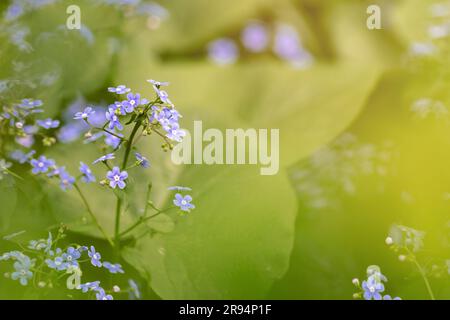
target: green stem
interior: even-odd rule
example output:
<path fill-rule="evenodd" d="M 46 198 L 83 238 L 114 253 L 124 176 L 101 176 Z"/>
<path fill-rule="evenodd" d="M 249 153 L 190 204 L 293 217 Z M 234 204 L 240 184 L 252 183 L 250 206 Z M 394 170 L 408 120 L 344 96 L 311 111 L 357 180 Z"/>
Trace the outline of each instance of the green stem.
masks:
<path fill-rule="evenodd" d="M 121 197 L 117 197 L 115 216 L 115 238 L 114 236 L 115 242 L 116 253 L 119 257 L 120 253 L 120 220 L 122 201 Z M 126 148 L 124 156 L 121 167 L 121 170 L 124 170 L 126 168 L 133 140 L 141 124 L 141 120 L 139 118 L 135 124 L 133 128 L 129 138 L 126 143 Z"/>
<path fill-rule="evenodd" d="M 114 244 L 113 242 L 99 223 L 95 215 L 91 209 L 87 200 L 79 187 L 75 182 L 74 185 L 74 186 L 83 202 L 94 223 L 105 238 L 111 245 L 112 247 Z"/>
<path fill-rule="evenodd" d="M 428 293 L 430 296 L 431 300 L 435 300 L 435 297 L 432 290 L 431 286 L 427 277 L 424 270 L 423 269 L 416 259 L 414 257 L 413 262 L 415 264 L 419 271 L 425 283 Z"/>
<path fill-rule="evenodd" d="M 14 177 L 18 179 L 23 181 L 24 179 L 20 176 L 6 168 L 5 167 L 5 171 L 8 175 L 9 174 Z"/>
<path fill-rule="evenodd" d="M 435 300 L 435 296 L 434 295 L 430 284 L 425 272 L 422 267 L 417 260 L 414 254 L 407 248 L 406 249 L 407 251 L 412 259 L 411 259 L 417 268 L 424 281 L 429 295 L 431 299 L 431 300 Z"/>
<path fill-rule="evenodd" d="M 140 217 L 138 221 L 137 221 L 131 226 L 121 233 L 120 236 L 124 236 L 126 234 L 130 232 L 143 223 L 151 219 L 156 217 L 161 214 L 174 208 L 175 207 L 169 207 L 169 208 L 162 210 L 155 209 L 157 210 L 157 213 L 147 217 Z"/>

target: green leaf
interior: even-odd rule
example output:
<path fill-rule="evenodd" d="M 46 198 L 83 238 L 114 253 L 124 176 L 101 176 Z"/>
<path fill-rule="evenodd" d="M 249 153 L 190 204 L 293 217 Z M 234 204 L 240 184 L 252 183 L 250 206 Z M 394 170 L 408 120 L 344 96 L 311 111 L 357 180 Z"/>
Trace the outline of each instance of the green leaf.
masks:
<path fill-rule="evenodd" d="M 144 238 L 140 240 L 135 248 L 125 248 L 124 258 L 150 280 L 152 289 L 164 299 L 214 299 L 263 298 L 274 280 L 281 277 L 287 269 L 293 238 L 296 201 L 286 176 L 282 173 L 276 176 L 260 176 L 258 171 L 244 166 L 192 166 L 181 175 L 179 182 L 193 188 L 192 196 L 196 209 L 190 213 L 176 218 L 176 227 L 173 232 Z"/>

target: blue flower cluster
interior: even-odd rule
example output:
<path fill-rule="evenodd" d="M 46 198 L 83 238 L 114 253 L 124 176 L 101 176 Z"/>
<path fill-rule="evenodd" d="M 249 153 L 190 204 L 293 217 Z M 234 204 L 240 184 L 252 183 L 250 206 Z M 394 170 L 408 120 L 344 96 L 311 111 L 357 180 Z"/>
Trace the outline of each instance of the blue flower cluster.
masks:
<path fill-rule="evenodd" d="M 393 298 L 389 295 L 381 295 L 385 291 L 385 287 L 383 282 L 387 282 L 387 278 L 382 274 L 380 269 L 377 265 L 372 265 L 367 268 L 367 279 L 363 281 L 361 285 L 358 279 L 353 279 L 353 284 L 361 291 L 354 294 L 354 298 L 360 298 L 361 296 L 366 300 L 402 300 L 398 297 Z"/>
<path fill-rule="evenodd" d="M 11 275 L 11 279 L 19 281 L 21 285 L 26 286 L 28 282 L 33 276 L 33 272 L 30 271 L 31 268 L 34 267 L 36 260 L 34 259 L 30 259 L 29 257 L 18 251 L 11 251 L 4 254 L 0 256 L 0 261 L 13 260 L 14 262 L 13 266 L 15 271 Z"/>
<path fill-rule="evenodd" d="M 11 251 L 0 255 L 0 261 L 5 261 L 12 260 L 14 270 L 11 274 L 7 274 L 12 280 L 16 280 L 25 287 L 37 272 L 42 280 L 43 275 L 48 277 L 48 282 L 51 283 L 53 274 L 51 270 L 69 274 L 75 274 L 77 278 L 74 287 L 68 287 L 68 289 L 77 289 L 85 293 L 89 291 L 95 292 L 95 295 L 98 300 L 112 300 L 113 296 L 109 294 L 100 285 L 100 281 L 81 283 L 81 264 L 88 260 L 92 266 L 106 269 L 112 274 L 124 274 L 124 270 L 120 264 L 101 260 L 101 254 L 97 252 L 94 246 L 87 247 L 85 246 L 70 246 L 65 249 L 55 246 L 61 237 L 61 229 L 55 239 L 50 232 L 47 239 L 30 240 L 27 247 L 30 253 L 36 257 L 31 258 L 20 251 Z M 141 297 L 136 283 L 130 279 L 129 282 L 130 287 L 129 291 L 134 293 L 137 298 Z M 87 259 L 82 259 L 85 254 Z M 49 270 L 44 269 L 45 265 Z"/>
<path fill-rule="evenodd" d="M 77 175 L 71 174 L 64 165 L 60 165 L 53 159 L 44 154 L 38 154 L 33 150 L 11 149 L 9 145 L 4 145 L 4 150 L 9 151 L 9 158 L 18 164 L 28 164 L 31 168 L 31 174 L 46 179 L 57 179 L 60 188 L 64 191 L 73 190 L 77 192 L 91 218 L 93 223 L 116 252 L 120 255 L 120 237 L 161 213 L 176 208 L 183 212 L 189 212 L 195 208 L 191 195 L 184 193 L 191 188 L 175 186 L 168 189 L 176 192 L 173 201 L 174 206 L 163 209 L 156 208 L 151 201 L 147 199 L 144 215 L 128 228 L 121 230 L 120 215 L 123 211 L 122 198 L 117 193 L 126 188 L 131 181 L 129 172 L 134 168 L 150 168 L 150 160 L 137 149 L 137 139 L 155 132 L 163 141 L 163 150 L 173 149 L 173 143 L 181 142 L 186 133 L 180 128 L 179 120 L 182 116 L 176 109 L 167 92 L 161 88 L 168 86 L 167 82 L 148 80 L 154 91 L 154 99 L 150 101 L 124 85 L 108 88 L 108 92 L 115 95 L 115 101 L 108 106 L 107 110 L 95 107 L 87 106 L 72 112 L 70 119 L 55 120 L 50 118 L 35 120 L 33 115 L 42 112 L 42 102 L 38 100 L 25 99 L 11 107 L 5 107 L 0 119 L 0 128 L 8 127 L 15 137 L 23 138 L 44 135 L 43 144 L 48 146 L 56 142 L 55 137 L 47 136 L 47 132 L 55 132 L 62 122 L 64 129 L 71 125 L 68 121 L 78 123 L 77 130 L 87 130 L 85 134 L 86 142 L 95 143 L 101 137 L 105 137 L 105 142 L 113 150 L 101 145 L 103 155 L 92 161 L 95 168 L 106 167 L 103 177 L 99 179 L 86 161 L 80 161 Z M 112 274 L 124 274 L 121 264 L 103 261 L 100 253 L 92 246 L 71 245 L 65 248 L 55 246 L 60 237 L 53 238 L 50 232 L 48 239 L 31 240 L 26 249 L 36 254 L 36 258 L 31 258 L 20 252 L 10 252 L 3 255 L 0 260 L 14 259 L 14 272 L 10 277 L 25 286 L 37 271 L 40 276 L 45 273 L 44 268 L 70 275 L 67 280 L 67 288 L 72 289 L 79 289 L 83 292 L 94 292 L 98 300 L 112 300 L 112 295 L 101 287 L 99 281 L 80 283 L 82 262 L 89 261 L 92 266 L 108 270 Z M 92 182 L 112 190 L 117 197 L 114 237 L 110 236 L 102 227 L 82 191 L 79 181 L 87 184 Z M 5 175 L 14 174 L 10 169 L 12 164 L 0 158 L 0 179 Z M 141 297 L 137 284 L 130 280 L 130 297 L 137 298 Z M 149 207 L 157 212 L 153 215 L 147 214 Z M 116 153 L 123 152 L 122 156 L 116 157 Z M 134 164 L 130 159 L 134 152 Z M 121 131 L 127 131 L 127 138 Z M 61 138 L 61 130 L 56 137 Z M 121 159 L 121 163 L 117 163 L 117 158 Z M 129 126 L 133 129 L 125 130 Z"/>

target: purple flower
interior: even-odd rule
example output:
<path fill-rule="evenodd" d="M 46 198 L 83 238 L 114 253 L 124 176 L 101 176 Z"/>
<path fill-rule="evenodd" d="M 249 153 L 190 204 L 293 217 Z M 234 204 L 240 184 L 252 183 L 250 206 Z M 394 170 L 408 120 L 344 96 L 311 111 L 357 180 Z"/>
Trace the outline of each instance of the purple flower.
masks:
<path fill-rule="evenodd" d="M 119 264 L 113 264 L 109 262 L 105 261 L 104 263 L 103 261 L 103 267 L 109 270 L 111 274 L 112 273 L 114 274 L 117 273 L 124 273 L 124 272 L 121 265 Z"/>
<path fill-rule="evenodd" d="M 99 162 L 107 162 L 105 161 L 115 159 L 115 155 L 112 153 L 108 153 L 110 154 L 107 154 L 103 156 L 102 156 L 94 161 L 93 164 L 95 164 Z"/>
<path fill-rule="evenodd" d="M 120 145 L 121 139 L 115 136 L 108 133 L 105 133 L 105 138 L 104 140 L 106 144 L 110 146 L 114 149 L 115 149 Z M 122 136 L 121 134 L 120 136 Z"/>
<path fill-rule="evenodd" d="M 117 115 L 118 112 L 119 114 L 124 115 L 126 114 L 126 110 L 122 103 L 117 101 L 113 103 L 115 104 L 110 104 L 108 107 L 109 109 L 114 111 Z"/>
<path fill-rule="evenodd" d="M 113 299 L 112 295 L 106 294 L 104 289 L 99 287 L 96 291 L 97 291 L 96 295 L 96 299 L 99 300 L 113 300 Z"/>
<path fill-rule="evenodd" d="M 88 292 L 89 290 L 96 291 L 101 287 L 99 287 L 100 281 L 95 281 L 93 282 L 88 282 L 84 284 L 79 284 L 81 285 L 77 288 L 80 289 L 84 293 Z"/>
<path fill-rule="evenodd" d="M 54 160 L 50 159 L 48 159 L 44 156 L 43 155 L 36 159 L 32 159 L 30 163 L 32 166 L 33 167 L 32 172 L 34 174 L 44 173 L 48 172 L 49 168 L 53 167 L 55 164 Z"/>
<path fill-rule="evenodd" d="M 45 260 L 46 263 L 49 268 L 54 269 L 59 271 L 67 269 L 68 265 L 64 260 L 62 251 L 59 247 L 54 251 L 50 251 L 49 254 L 52 259 L 49 258 Z"/>
<path fill-rule="evenodd" d="M 91 170 L 89 167 L 89 166 L 82 162 L 80 162 L 80 166 L 79 169 L 80 171 L 83 175 L 82 180 L 86 183 L 95 182 L 96 180 L 95 176 L 93 175 Z"/>
<path fill-rule="evenodd" d="M 376 281 L 374 277 L 369 277 L 367 281 L 363 281 L 362 283 L 362 287 L 364 291 L 363 295 L 365 300 L 373 300 L 371 299 L 378 300 L 382 300 L 382 297 L 380 293 L 384 291 L 384 286 L 381 282 L 377 281 Z"/>
<path fill-rule="evenodd" d="M 18 2 L 13 2 L 6 10 L 5 16 L 5 20 L 10 21 L 14 20 L 18 18 L 23 15 L 25 11 L 24 8 L 23 4 Z"/>
<path fill-rule="evenodd" d="M 24 286 L 28 285 L 28 280 L 32 278 L 33 274 L 30 270 L 30 269 L 33 265 L 33 261 L 31 260 L 26 256 L 25 257 L 27 258 L 20 261 L 16 261 L 13 266 L 14 266 L 15 271 L 11 274 L 11 279 L 15 280 L 19 280 L 20 284 Z"/>
<path fill-rule="evenodd" d="M 105 136 L 105 132 L 101 131 L 99 132 L 98 132 L 94 134 L 88 138 L 84 140 L 84 142 L 85 144 L 90 143 L 96 141 L 102 137 Z"/>
<path fill-rule="evenodd" d="M 27 135 L 23 137 L 16 137 L 15 141 L 19 144 L 26 148 L 29 148 L 34 144 L 35 140 L 33 136 L 34 135 Z"/>
<path fill-rule="evenodd" d="M 46 129 L 56 128 L 59 127 L 60 122 L 58 121 L 60 120 L 53 120 L 50 118 L 48 118 L 44 120 L 37 120 L 36 123 L 40 126 Z"/>
<path fill-rule="evenodd" d="M 116 87 L 108 87 L 108 91 L 111 92 L 118 94 L 124 94 L 130 92 L 130 91 L 131 90 L 124 85 L 120 85 Z"/>
<path fill-rule="evenodd" d="M 26 153 L 20 150 L 16 150 L 10 153 L 10 158 L 20 163 L 21 164 L 23 164 L 29 161 L 31 158 L 36 152 L 35 150 L 31 150 L 30 152 Z"/>
<path fill-rule="evenodd" d="M 100 267 L 102 266 L 102 262 L 100 261 L 101 257 L 100 253 L 96 252 L 95 247 L 93 246 L 91 246 L 89 252 L 88 250 L 88 255 L 91 259 L 91 263 L 93 266 Z"/>
<path fill-rule="evenodd" d="M 300 67 L 307 67 L 313 62 L 313 58 L 310 53 L 303 48 L 301 43 L 300 38 L 295 28 L 289 25 L 280 25 L 277 29 L 273 49 L 275 53 L 282 59 L 286 60 L 290 62 L 295 66 Z"/>
<path fill-rule="evenodd" d="M 170 99 L 169 100 L 168 93 L 166 91 L 157 89 L 158 88 L 154 88 L 157 94 L 162 102 L 170 105 L 174 105 L 173 104 Z"/>
<path fill-rule="evenodd" d="M 67 264 L 69 266 L 73 266 L 78 267 L 78 265 L 79 265 L 77 260 L 81 257 L 81 253 L 78 250 L 73 247 L 68 247 L 67 251 L 62 256 L 62 257 Z"/>
<path fill-rule="evenodd" d="M 141 100 L 140 95 L 139 93 L 134 94 L 132 93 L 128 93 L 127 96 L 127 100 L 126 100 L 122 102 L 122 106 L 124 107 L 126 112 L 129 113 L 133 112 L 135 107 L 136 107 L 142 104 L 146 104 L 148 100 L 144 99 Z"/>
<path fill-rule="evenodd" d="M 79 120 L 81 119 L 86 120 L 92 115 L 96 112 L 90 107 L 86 107 L 83 112 L 79 112 L 75 113 L 74 118 L 74 119 Z"/>
<path fill-rule="evenodd" d="M 75 182 L 75 178 L 68 173 L 63 166 L 59 170 L 60 185 L 61 189 L 65 191 L 72 188 L 72 187 Z"/>
<path fill-rule="evenodd" d="M 189 209 L 194 209 L 195 207 L 192 203 L 191 205 L 192 197 L 189 195 L 187 195 L 183 197 L 181 194 L 177 193 L 175 196 L 175 198 L 173 201 L 173 203 L 177 206 L 183 211 L 189 212 L 191 210 Z"/>
<path fill-rule="evenodd" d="M 101 127 L 102 127 L 107 119 L 106 118 L 105 110 L 107 110 L 108 109 L 102 106 L 100 106 L 94 108 L 95 113 L 91 116 L 89 118 L 89 123 L 94 126 Z"/>
<path fill-rule="evenodd" d="M 35 108 L 41 106 L 43 104 L 41 100 L 27 99 L 22 99 L 21 104 L 18 106 L 22 108 L 29 109 Z"/>
<path fill-rule="evenodd" d="M 107 112 L 106 113 L 106 118 L 109 122 L 109 124 L 108 126 L 110 130 L 113 130 L 115 128 L 117 128 L 119 130 L 123 130 L 123 126 L 120 122 L 118 116 L 112 108 L 109 108 Z"/>
<path fill-rule="evenodd" d="M 384 297 L 383 295 L 383 300 L 403 300 L 399 297 L 395 297 L 393 298 L 389 295 L 385 295 Z"/>
<path fill-rule="evenodd" d="M 152 114 L 152 118 L 151 120 L 152 122 L 155 118 L 160 124 L 164 130 L 169 131 L 170 131 L 171 127 L 172 126 L 176 124 L 178 125 L 178 121 L 181 116 L 176 109 L 172 108 L 170 108 L 164 107 L 158 114 L 158 110 L 154 109 Z"/>
<path fill-rule="evenodd" d="M 32 135 L 38 132 L 39 128 L 37 126 L 31 125 L 27 125 L 23 127 L 23 131 L 27 134 L 30 135 Z"/>
<path fill-rule="evenodd" d="M 186 134 L 183 130 L 179 129 L 179 127 L 178 123 L 174 123 L 171 128 L 166 132 L 168 132 L 166 136 L 168 138 L 175 141 L 180 142 L 182 141 L 182 139 Z"/>
<path fill-rule="evenodd" d="M 192 189 L 188 187 L 178 186 L 172 186 L 168 188 L 168 190 L 173 191 L 191 191 Z"/>
<path fill-rule="evenodd" d="M 169 82 L 162 82 L 151 79 L 150 79 L 146 81 L 152 84 L 152 85 L 157 87 L 158 88 L 162 86 L 168 86 L 169 84 Z"/>
<path fill-rule="evenodd" d="M 265 25 L 261 23 L 257 22 L 252 22 L 244 29 L 241 35 L 241 39 L 243 44 L 245 48 L 252 52 L 261 52 L 267 47 L 269 40 L 267 29 Z"/>
<path fill-rule="evenodd" d="M 210 60 L 217 64 L 221 65 L 225 65 L 234 63 L 237 59 L 239 54 L 238 48 L 233 40 L 226 38 L 222 38 L 211 42 L 208 46 L 208 55 Z"/>
<path fill-rule="evenodd" d="M 133 279 L 129 279 L 128 282 L 128 283 L 130 287 L 130 293 L 129 295 L 132 300 L 136 299 L 140 299 L 141 298 L 141 294 L 139 288 L 137 284 Z"/>
<path fill-rule="evenodd" d="M 135 154 L 138 164 L 144 168 L 148 168 L 150 165 L 149 160 L 145 157 L 141 155 L 142 154 L 136 152 Z"/>
<path fill-rule="evenodd" d="M 52 177 L 59 176 L 61 172 L 65 170 L 65 167 L 64 166 L 60 167 L 58 167 L 55 165 L 52 169 L 47 175 L 48 177 Z"/>
<path fill-rule="evenodd" d="M 66 125 L 62 127 L 61 127 L 57 135 L 58 138 L 60 142 L 65 143 L 69 143 L 74 141 L 78 139 L 83 132 L 84 130 L 83 126 L 80 125 L 80 123 L 70 123 Z"/>
<path fill-rule="evenodd" d="M 110 179 L 110 184 L 109 182 L 110 187 L 114 189 L 117 185 L 120 189 L 125 189 L 126 183 L 124 182 L 128 177 L 128 173 L 125 171 L 120 171 L 119 167 L 115 166 L 111 171 L 108 171 L 106 176 L 109 181 Z"/>

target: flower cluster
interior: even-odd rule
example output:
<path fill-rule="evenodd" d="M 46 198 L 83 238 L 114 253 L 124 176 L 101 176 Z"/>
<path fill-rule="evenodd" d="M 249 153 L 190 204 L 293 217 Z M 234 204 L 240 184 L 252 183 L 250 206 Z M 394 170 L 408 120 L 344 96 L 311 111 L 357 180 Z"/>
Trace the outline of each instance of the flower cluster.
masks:
<path fill-rule="evenodd" d="M 402 225 L 395 224 L 391 227 L 388 238 L 386 238 L 386 244 L 390 246 L 390 248 L 396 252 L 403 254 L 407 254 L 411 253 L 416 252 L 422 249 L 424 245 L 423 241 L 425 236 L 425 232 L 421 231 Z"/>
<path fill-rule="evenodd" d="M 107 270 L 112 274 L 125 274 L 120 264 L 101 260 L 101 256 L 92 245 L 89 249 L 85 246 L 75 246 L 71 245 L 63 249 L 56 244 L 64 237 L 64 229 L 63 227 L 58 230 L 58 236 L 55 239 L 50 232 L 47 239 L 30 240 L 27 247 L 27 255 L 20 251 L 14 251 L 3 253 L 0 257 L 0 261 L 13 261 L 13 265 L 14 271 L 5 275 L 13 280 L 17 280 L 23 286 L 27 286 L 29 282 L 36 276 L 40 281 L 38 287 L 53 286 L 53 281 L 67 275 L 67 289 L 72 290 L 80 290 L 82 293 L 93 292 L 97 300 L 112 300 L 113 298 L 111 294 L 100 286 L 100 281 L 96 281 L 81 283 L 82 274 L 81 267 L 85 268 L 89 261 L 93 267 L 103 268 Z M 140 298 L 140 293 L 136 283 L 132 279 L 128 279 L 130 287 L 129 292 L 134 292 L 135 297 Z M 114 286 L 113 292 L 120 292 L 119 286 Z M 29 255 L 33 255 L 32 259 Z"/>
<path fill-rule="evenodd" d="M 70 121 L 78 124 L 77 129 L 86 130 L 84 142 L 96 144 L 99 137 L 105 137 L 106 146 L 99 146 L 103 155 L 88 161 L 79 161 L 78 174 L 71 174 L 65 165 L 58 165 L 56 160 L 39 152 L 14 149 L 8 153 L 9 145 L 3 146 L 10 158 L 18 165 L 25 164 L 30 166 L 32 175 L 48 180 L 56 179 L 61 189 L 65 191 L 73 190 L 77 193 L 90 216 L 92 222 L 119 257 L 121 238 L 149 220 L 163 212 L 178 208 L 180 213 L 190 212 L 194 207 L 191 195 L 181 194 L 192 189 L 185 187 L 169 187 L 170 191 L 179 191 L 174 195 L 173 206 L 163 209 L 157 208 L 150 200 L 151 184 L 146 200 L 144 213 L 136 222 L 127 228 L 122 229 L 119 216 L 128 210 L 123 206 L 123 198 L 127 201 L 128 193 L 122 191 L 133 181 L 132 172 L 150 167 L 150 161 L 138 148 L 137 141 L 141 138 L 155 133 L 163 142 L 162 147 L 165 151 L 174 148 L 174 143 L 181 142 L 186 133 L 180 128 L 179 121 L 182 117 L 176 109 L 167 92 L 161 87 L 167 87 L 169 83 L 152 80 L 147 80 L 153 86 L 154 96 L 153 100 L 147 99 L 124 85 L 109 87 L 107 91 L 114 95 L 114 99 L 106 110 L 86 105 L 77 110 L 73 110 L 70 119 L 56 120 L 49 118 L 34 121 L 34 114 L 43 112 L 40 101 L 28 99 L 3 111 L 0 126 L 9 128 L 15 134 L 23 132 L 29 136 L 55 131 L 62 122 L 64 128 L 72 124 L 64 123 Z M 26 285 L 30 279 L 45 275 L 51 278 L 57 272 L 67 276 L 67 288 L 95 293 L 96 298 L 100 300 L 112 300 L 111 292 L 121 291 L 117 286 L 108 291 L 100 286 L 100 281 L 80 282 L 82 275 L 82 263 L 89 261 L 91 266 L 108 270 L 112 274 L 124 274 L 121 264 L 102 260 L 102 255 L 92 246 L 71 245 L 66 247 L 56 246 L 61 237 L 60 232 L 54 240 L 51 233 L 47 239 L 32 240 L 28 243 L 27 250 L 33 252 L 34 256 L 19 252 L 9 252 L 2 255 L 1 260 L 14 260 L 15 272 L 10 275 L 12 279 L 19 280 L 22 285 Z M 110 236 L 102 226 L 83 192 L 80 181 L 86 184 L 95 184 L 103 189 L 111 190 L 117 199 L 114 235 Z M 12 164 L 5 159 L 0 159 L 0 179 L 5 175 L 15 175 L 10 169 Z M 133 281 L 129 281 L 129 293 L 131 298 L 141 297 L 137 284 Z M 150 209 L 157 212 L 150 215 Z M 99 173 L 101 169 L 105 170 L 103 174 Z"/>
<path fill-rule="evenodd" d="M 0 115 L 0 125 L 8 128 L 4 130 L 7 136 L 11 136 L 15 138 L 16 143 L 26 148 L 29 148 L 33 146 L 35 142 L 35 137 L 39 136 L 43 137 L 42 142 L 44 146 L 49 146 L 55 143 L 56 139 L 47 132 L 51 129 L 58 128 L 60 123 L 58 120 L 54 120 L 50 118 L 40 120 L 40 119 L 35 120 L 35 115 L 43 112 L 42 106 L 43 104 L 41 100 L 23 99 L 19 102 L 11 105 L 4 106 Z"/>
<path fill-rule="evenodd" d="M 389 295 L 382 295 L 385 290 L 384 282 L 387 282 L 387 278 L 382 274 L 380 269 L 377 265 L 372 265 L 367 268 L 367 279 L 360 284 L 359 279 L 356 278 L 351 281 L 360 291 L 354 294 L 353 297 L 357 299 L 362 297 L 366 300 L 402 300 L 398 297 L 393 298 Z"/>

